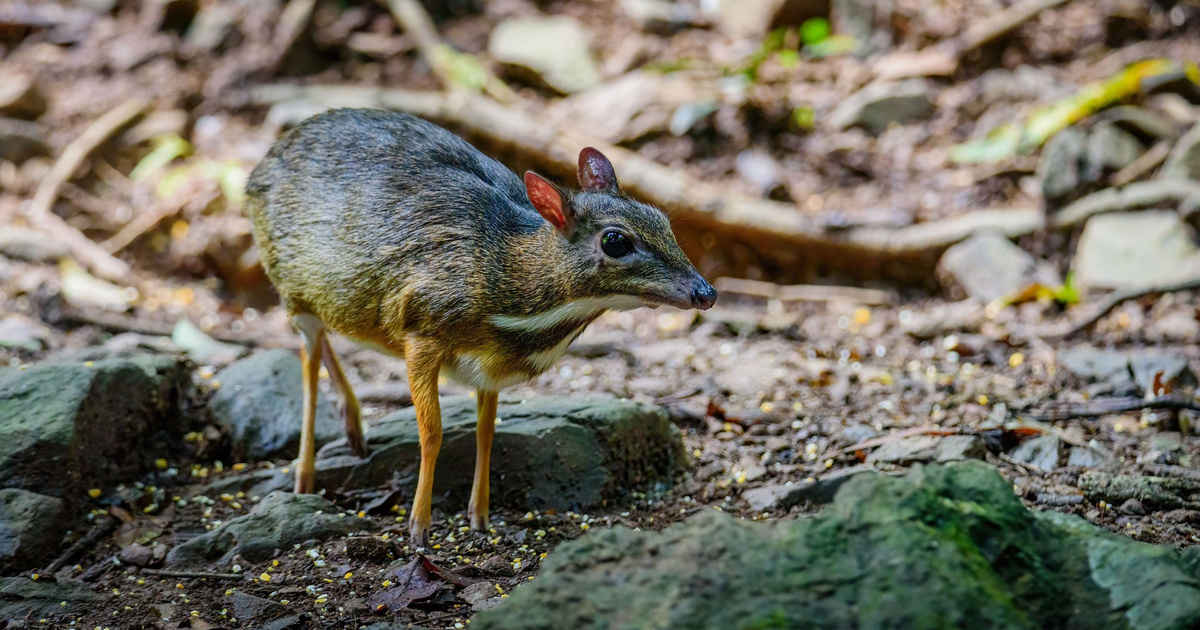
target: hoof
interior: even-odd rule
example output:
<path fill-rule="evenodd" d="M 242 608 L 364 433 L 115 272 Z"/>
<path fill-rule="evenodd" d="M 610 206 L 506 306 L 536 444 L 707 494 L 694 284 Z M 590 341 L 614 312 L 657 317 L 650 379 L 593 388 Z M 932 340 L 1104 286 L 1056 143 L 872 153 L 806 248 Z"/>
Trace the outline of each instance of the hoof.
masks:
<path fill-rule="evenodd" d="M 490 523 L 489 520 L 489 516 L 487 512 L 480 513 L 476 513 L 473 507 L 467 512 L 470 519 L 470 525 L 472 530 L 485 532 L 489 530 Z"/>
<path fill-rule="evenodd" d="M 428 547 L 430 538 L 430 527 L 428 523 L 424 524 L 413 521 L 410 527 L 410 544 L 414 547 Z"/>

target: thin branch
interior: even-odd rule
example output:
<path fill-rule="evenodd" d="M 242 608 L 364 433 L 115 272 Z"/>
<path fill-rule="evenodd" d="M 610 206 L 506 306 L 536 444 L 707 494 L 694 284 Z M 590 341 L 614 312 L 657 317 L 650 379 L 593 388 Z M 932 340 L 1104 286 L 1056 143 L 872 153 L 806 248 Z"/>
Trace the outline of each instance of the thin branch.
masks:
<path fill-rule="evenodd" d="M 118 525 L 117 519 L 105 514 L 84 537 L 74 543 L 62 554 L 41 572 L 52 575 L 85 552 L 111 533 Z"/>
<path fill-rule="evenodd" d="M 1181 179 L 1165 179 L 1159 180 L 1133 183 L 1120 188 L 1108 188 L 1086 196 L 1072 203 L 1055 213 L 1050 220 L 1050 227 L 1058 229 L 1068 229 L 1082 224 L 1092 216 L 1112 212 L 1137 209 L 1169 202 L 1180 203 L 1182 214 L 1186 214 L 1200 206 L 1200 182 Z"/>
<path fill-rule="evenodd" d="M 884 305 L 894 303 L 896 297 L 892 292 L 881 290 L 841 286 L 811 285 L 780 285 L 768 282 L 727 277 L 716 279 L 716 286 L 720 292 L 778 300 L 785 302 L 810 301 L 820 302 L 837 301 L 845 301 L 867 305 Z"/>
<path fill-rule="evenodd" d="M 143 113 L 148 105 L 146 99 L 134 98 L 123 103 L 94 121 L 85 131 L 67 146 L 37 190 L 30 206 L 29 217 L 33 224 L 51 233 L 64 243 L 78 261 L 96 275 L 111 280 L 120 281 L 126 279 L 131 271 L 128 264 L 116 258 L 52 212 L 52 206 L 57 199 L 63 186 L 91 153 Z"/>
<path fill-rule="evenodd" d="M 1120 397 L 1100 398 L 1084 402 L 1054 403 L 1035 409 L 1018 414 L 1027 419 L 1042 421 L 1060 421 L 1083 418 L 1094 418 L 1117 414 L 1146 410 L 1185 410 L 1200 411 L 1200 403 L 1178 397 L 1166 396 L 1147 400 L 1137 397 Z"/>
<path fill-rule="evenodd" d="M 247 574 L 222 573 L 208 572 L 198 572 L 175 570 L 142 568 L 138 572 L 153 576 L 195 579 L 234 580 L 243 581 L 247 579 Z"/>
<path fill-rule="evenodd" d="M 1073 325 L 1063 336 L 1068 338 L 1089 329 L 1120 305 L 1128 301 L 1139 299 L 1148 295 L 1180 292 L 1200 289 L 1200 274 L 1196 277 L 1161 285 L 1156 285 L 1140 288 L 1113 292 L 1109 294 L 1094 312 Z"/>

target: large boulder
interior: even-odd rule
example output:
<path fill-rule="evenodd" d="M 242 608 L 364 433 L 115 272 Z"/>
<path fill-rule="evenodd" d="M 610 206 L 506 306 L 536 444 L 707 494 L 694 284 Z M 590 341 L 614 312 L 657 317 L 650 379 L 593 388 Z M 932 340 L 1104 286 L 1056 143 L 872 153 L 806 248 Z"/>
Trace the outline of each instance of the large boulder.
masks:
<path fill-rule="evenodd" d="M 166 559 L 169 566 L 195 566 L 211 562 L 226 563 L 237 555 L 253 563 L 273 557 L 276 550 L 288 549 L 307 540 L 323 540 L 360 531 L 370 531 L 376 528 L 374 523 L 368 519 L 348 515 L 324 498 L 314 495 L 299 495 L 283 492 L 276 492 L 269 495 L 248 514 L 231 519 L 215 530 L 189 540 L 171 550 Z"/>
<path fill-rule="evenodd" d="M 56 550 L 64 532 L 68 514 L 65 502 L 61 499 L 14 488 L 0 489 L 0 573 L 11 573 L 31 568 L 47 561 Z"/>
<path fill-rule="evenodd" d="M 622 400 L 544 397 L 526 399 L 506 398 L 501 399 L 491 457 L 491 504 L 518 509 L 587 509 L 626 496 L 633 489 L 653 489 L 656 484 L 668 484 L 687 459 L 678 432 L 663 409 Z M 317 454 L 316 486 L 346 494 L 391 484 L 410 493 L 414 491 L 420 458 L 419 437 L 413 408 L 396 412 L 370 427 L 367 436 L 370 456 L 361 459 L 351 454 L 344 439 L 329 444 Z M 443 439 L 435 473 L 434 500 L 461 510 L 466 505 L 473 480 L 475 456 L 475 399 L 464 395 L 441 399 Z M 240 488 L 253 496 L 291 485 L 292 473 L 276 469 L 244 476 L 245 484 L 236 487 L 236 477 L 220 487 L 222 492 Z"/>
<path fill-rule="evenodd" d="M 856 475 L 840 489 L 833 504 L 815 518 L 766 522 L 743 521 L 710 509 L 662 532 L 634 531 L 621 527 L 591 532 L 556 549 L 545 562 L 536 581 L 520 586 L 510 598 L 473 619 L 472 627 L 487 630 L 574 628 L 1032 628 L 1193 628 L 1200 619 L 1200 550 L 1157 547 L 1103 531 L 1074 516 L 1027 510 L 1014 495 L 1011 484 L 985 463 L 968 462 L 915 468 L 902 478 L 873 474 Z"/>
<path fill-rule="evenodd" d="M 232 437 L 236 455 L 251 459 L 262 459 L 278 456 L 295 458 L 300 440 L 303 398 L 302 364 L 292 351 L 276 349 L 258 353 L 233 363 L 216 374 L 215 379 L 219 385 L 207 405 L 214 423 L 228 431 Z M 318 447 L 343 435 L 344 429 L 333 405 L 324 394 L 318 394 L 315 437 Z"/>
<path fill-rule="evenodd" d="M 0 369 L 0 486 L 21 488 L 56 497 L 81 498 L 88 489 L 131 478 L 152 468 L 155 460 L 168 454 L 171 444 L 177 444 L 186 427 L 179 421 L 180 405 L 192 381 L 186 362 L 174 356 L 140 354 L 131 356 L 90 361 L 56 361 Z"/>

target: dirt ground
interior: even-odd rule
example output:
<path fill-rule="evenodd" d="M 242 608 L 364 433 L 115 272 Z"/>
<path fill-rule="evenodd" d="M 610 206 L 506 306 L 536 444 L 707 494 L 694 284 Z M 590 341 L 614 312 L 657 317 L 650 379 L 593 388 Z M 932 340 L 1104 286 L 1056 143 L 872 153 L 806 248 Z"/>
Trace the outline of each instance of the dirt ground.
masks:
<path fill-rule="evenodd" d="M 1200 375 L 1200 300 L 1194 291 L 1128 301 L 1070 341 L 1043 334 L 1075 312 L 1049 300 L 997 309 L 905 287 L 884 287 L 889 304 L 867 305 L 844 299 L 788 302 L 724 293 L 717 307 L 703 315 L 666 308 L 605 314 L 552 370 L 511 393 L 628 398 L 667 406 L 681 429 L 692 462 L 673 486 L 633 493 L 625 503 L 591 514 L 494 511 L 492 532 L 467 531 L 464 513 L 434 512 L 434 546 L 423 554 L 439 567 L 494 582 L 498 598 L 537 576 L 538 563 L 559 544 L 597 526 L 660 529 L 702 510 L 718 509 L 750 519 L 798 518 L 817 511 L 817 504 L 754 511 L 742 495 L 756 488 L 829 479 L 862 465 L 876 447 L 910 436 L 977 435 L 987 451 L 976 454 L 999 468 L 1030 507 L 1073 513 L 1109 530 L 1147 542 L 1186 546 L 1200 542 L 1200 511 L 1185 499 L 1177 506 L 1124 501 L 1115 505 L 1085 497 L 1066 453 L 1076 451 L 1108 464 L 1108 471 L 1196 478 L 1196 411 L 1162 408 L 1049 419 L 1057 405 L 1085 405 L 1105 392 L 1062 367 L 1058 354 L 1078 345 L 1182 354 Z M 282 130 L 266 109 L 247 104 L 244 87 L 270 81 L 436 89 L 437 83 L 383 8 L 371 3 L 316 3 L 305 67 L 270 60 L 272 5 L 245 11 L 239 38 L 215 52 L 191 53 L 179 33 L 139 2 L 120 2 L 99 17 L 80 7 L 17 0 L 12 11 L 48 11 L 43 27 L 13 20 L 0 10 L 1 73 L 35 75 L 49 107 L 39 119 L 53 148 L 68 145 L 91 122 L 132 96 L 146 98 L 155 113 L 102 149 L 63 188 L 54 212 L 97 243 L 118 236 L 137 213 L 172 206 L 117 252 L 135 268 L 134 299 L 113 294 L 56 263 L 51 240 L 34 240 L 28 257 L 0 257 L 0 314 L 22 316 L 41 342 L 36 348 L 0 347 L 0 363 L 19 365 L 106 344 L 159 347 L 184 316 L 214 338 L 241 345 L 298 348 L 298 342 L 257 264 L 247 224 L 220 176 L 192 177 L 165 198 L 129 175 L 165 134 L 186 136 L 195 154 L 177 161 L 201 170 L 227 166 L 244 176 Z M 796 106 L 811 107 L 818 120 L 870 79 L 867 63 L 850 55 L 790 64 L 768 56 L 742 104 L 724 104 L 686 135 L 653 132 L 624 144 L 640 154 L 741 195 L 764 194 L 737 173 L 737 155 L 750 147 L 775 158 L 784 179 L 772 194 L 823 225 L 899 227 L 987 208 L 1039 207 L 1040 199 L 1027 186 L 1037 160 L 1024 155 L 1000 166 L 947 164 L 948 148 L 1024 111 L 1040 98 L 1109 76 L 1135 58 L 1200 59 L 1196 19 L 1174 22 L 1170 11 L 1154 11 L 1128 36 L 1119 28 L 1122 2 L 1067 2 L 1031 21 L 998 45 L 975 52 L 957 75 L 942 80 L 931 119 L 871 136 L 858 129 L 796 130 L 785 121 Z M 85 613 L 26 620 L 25 628 L 260 628 L 233 618 L 228 594 L 234 589 L 278 602 L 307 617 L 278 628 L 356 628 L 387 619 L 433 628 L 465 628 L 474 607 L 450 592 L 385 616 L 367 601 L 398 578 L 388 565 L 413 558 L 402 508 L 361 515 L 347 504 L 348 517 L 376 520 L 392 547 L 352 550 L 343 539 L 301 546 L 267 562 L 215 568 L 209 577 L 177 577 L 112 562 L 131 540 L 176 545 L 252 508 L 257 497 L 203 495 L 208 482 L 290 462 L 224 462 L 202 448 L 206 428 L 197 426 L 197 457 L 126 485 L 118 506 L 129 522 L 97 539 L 61 577 L 82 578 L 106 598 Z M 588 25 L 606 78 L 652 64 L 687 67 L 695 83 L 707 83 L 754 52 L 710 25 L 657 32 L 643 30 L 613 3 L 504 0 L 475 13 L 446 2 L 437 30 L 456 49 L 483 56 L 491 29 L 506 18 L 542 13 L 575 15 Z M 895 2 L 896 46 L 912 50 L 947 39 L 1011 2 Z M 404 364 L 338 339 L 333 341 L 356 386 L 383 393 L 363 409 L 368 426 L 397 407 L 406 389 Z M 0 160 L 0 225 L 25 229 L 29 205 L 54 160 L 41 156 L 18 165 Z M 1044 435 L 1058 436 L 1063 454 L 1048 471 L 1012 456 L 1019 443 Z M 1055 238 L 1038 236 L 1020 242 L 1065 272 L 1068 260 Z M 543 115 L 559 98 L 543 90 L 512 82 L 526 110 Z M 351 32 L 396 46 L 387 53 L 348 50 Z M 90 523 L 112 519 L 98 501 Z M 904 464 L 872 463 L 882 470 L 903 470 Z M 201 365 L 197 378 L 201 391 L 210 386 Z M 143 514 L 150 502 L 171 507 Z M 442 394 L 465 391 L 445 382 Z"/>

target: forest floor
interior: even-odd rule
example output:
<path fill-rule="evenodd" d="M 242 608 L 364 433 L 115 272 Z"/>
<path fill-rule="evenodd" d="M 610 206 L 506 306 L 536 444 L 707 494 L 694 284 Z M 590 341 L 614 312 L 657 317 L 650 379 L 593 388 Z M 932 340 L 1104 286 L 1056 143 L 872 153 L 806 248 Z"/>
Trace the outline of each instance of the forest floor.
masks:
<path fill-rule="evenodd" d="M 930 274 L 927 282 L 902 287 L 869 276 L 814 279 L 871 286 L 878 294 L 838 292 L 802 300 L 756 297 L 747 286 L 726 284 L 717 307 L 703 314 L 665 308 L 604 314 L 552 370 L 510 393 L 625 398 L 666 407 L 680 428 L 691 463 L 675 484 L 590 514 L 494 509 L 492 533 L 463 532 L 464 514 L 434 510 L 434 547 L 423 552 L 436 566 L 495 582 L 493 597 L 424 600 L 385 618 L 366 603 L 393 575 L 387 557 L 353 552 L 342 540 L 325 541 L 205 578 L 156 575 L 111 562 L 131 540 L 111 535 L 94 541 L 58 576 L 84 579 L 104 600 L 90 609 L 7 627 L 210 628 L 222 627 L 351 628 L 386 619 L 433 628 L 463 628 L 475 611 L 534 577 L 543 556 L 592 527 L 625 526 L 657 530 L 709 508 L 756 520 L 800 517 L 818 511 L 839 477 L 868 468 L 893 472 L 938 459 L 979 458 L 997 466 L 1030 508 L 1060 510 L 1139 541 L 1177 545 L 1200 543 L 1200 503 L 1194 490 L 1163 490 L 1150 479 L 1200 480 L 1195 374 L 1200 374 L 1200 299 L 1195 291 L 1157 292 L 1121 303 L 1092 326 L 1066 337 L 1062 330 L 1103 300 L 1100 291 L 1069 299 L 1059 293 L 1001 303 L 961 297 Z M 298 347 L 298 340 L 259 266 L 240 203 L 240 185 L 296 111 L 251 103 L 252 86 L 277 82 L 438 89 L 437 79 L 382 5 L 317 1 L 298 37 L 280 39 L 276 3 L 200 2 L 213 21 L 226 6 L 234 17 L 206 41 L 176 23 L 186 2 L 55 4 L 19 1 L 0 12 L 0 77 L 33 77 L 44 105 L 29 125 L 43 148 L 21 158 L 0 155 L 0 362 L 15 366 L 116 345 L 187 351 L 188 343 L 169 339 L 181 319 L 233 347 Z M 446 2 L 435 26 L 449 45 L 487 60 L 489 32 L 504 21 L 543 13 L 576 16 L 587 28 L 603 83 L 640 69 L 681 76 L 688 94 L 706 94 L 759 59 L 737 98 L 695 96 L 669 108 L 647 105 L 604 139 L 736 196 L 775 199 L 827 230 L 904 228 L 989 209 L 1047 211 L 1034 155 L 1014 155 L 995 163 L 963 164 L 946 159 L 953 147 L 1141 59 L 1200 60 L 1197 9 L 1186 3 L 1065 2 L 1044 11 L 990 45 L 963 54 L 960 68 L 931 80 L 928 117 L 873 133 L 826 123 L 840 105 L 873 79 L 873 62 L 891 49 L 914 51 L 953 38 L 1010 2 L 895 2 L 884 42 L 873 56 L 790 57 L 762 44 L 767 35 L 733 37 L 716 16 L 663 28 L 642 25 L 620 3 L 503 1 L 474 12 Z M 364 404 L 367 427 L 403 404 L 405 364 L 336 338 L 334 343 L 356 388 L 385 393 Z M 96 120 L 131 99 L 145 99 L 145 116 L 105 138 L 65 178 L 48 203 L 65 228 L 33 216 L 44 182 L 55 177 L 56 158 Z M 253 508 L 250 496 L 214 502 L 187 500 L 152 523 L 154 542 L 171 546 Z M 220 452 L 184 462 L 165 492 L 192 499 L 214 481 L 290 464 L 288 460 L 216 463 Z M 537 118 L 595 123 L 595 110 L 491 66 L 517 90 L 515 107 Z M 702 233 L 702 271 L 787 283 L 804 274 L 775 274 L 753 258 L 721 250 L 726 235 L 719 224 Z M 1018 243 L 1063 278 L 1069 278 L 1077 233 L 1028 233 Z M 132 267 L 119 277 L 59 261 L 74 230 Z M 1182 129 L 1200 117 L 1198 107 L 1170 91 L 1134 100 Z M 251 621 L 230 622 L 230 588 L 282 604 Z M 1109 496 L 1079 482 L 1089 470 L 1134 477 L 1142 491 Z M 402 517 L 364 514 L 395 542 L 393 557 L 413 558 Z M 1110 172 L 1067 195 L 1072 199 L 1113 184 Z M 232 356 L 198 362 L 199 385 Z M 680 1 L 688 15 L 702 16 L 700 4 Z M 467 392 L 447 381 L 442 394 Z M 160 474 L 133 483 L 164 484 Z"/>

